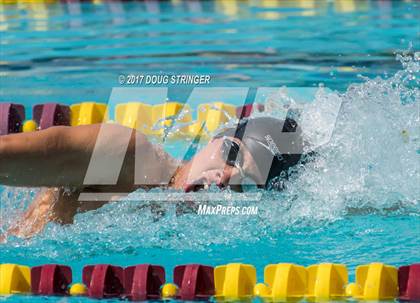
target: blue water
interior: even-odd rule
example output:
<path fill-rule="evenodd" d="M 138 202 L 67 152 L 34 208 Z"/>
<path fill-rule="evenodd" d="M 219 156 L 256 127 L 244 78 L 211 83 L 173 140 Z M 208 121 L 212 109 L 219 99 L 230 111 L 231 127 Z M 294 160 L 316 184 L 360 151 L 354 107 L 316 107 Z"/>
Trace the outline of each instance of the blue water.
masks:
<path fill-rule="evenodd" d="M 53 262 L 72 265 L 75 281 L 80 281 L 82 266 L 94 263 L 111 263 L 124 266 L 140 263 L 156 263 L 166 266 L 168 281 L 174 265 L 194 262 L 215 265 L 231 262 L 251 263 L 257 267 L 259 281 L 263 280 L 263 267 L 268 263 L 291 262 L 306 265 L 322 262 L 346 263 L 352 280 L 356 265 L 377 261 L 397 266 L 420 261 L 420 181 L 418 115 L 419 97 L 419 3 L 414 1 L 206 1 L 70 3 L 0 5 L 1 56 L 0 65 L 1 81 L 0 100 L 25 104 L 29 115 L 32 104 L 54 101 L 70 104 L 82 101 L 108 101 L 112 87 L 119 87 L 118 74 L 140 74 L 211 74 L 211 86 L 281 86 L 314 88 L 313 102 L 305 102 L 306 118 L 302 123 L 308 137 L 314 137 L 325 128 L 325 115 L 338 99 L 343 103 L 330 141 L 321 147 L 318 158 L 303 168 L 283 193 L 262 193 L 258 216 L 198 216 L 194 214 L 177 215 L 175 205 L 163 204 L 166 214 L 157 221 L 147 208 L 139 209 L 148 202 L 122 201 L 110 204 L 94 212 L 79 214 L 72 226 L 49 225 L 43 233 L 29 240 L 10 238 L 1 246 L 0 262 L 25 264 L 30 266 Z M 12 225 L 36 193 L 37 189 L 0 188 L 1 233 Z M 276 116 L 284 100 L 280 97 L 270 100 L 270 114 Z M 183 147 L 182 141 L 165 147 L 176 156 Z M 178 100 L 185 98 L 178 87 L 171 98 Z M 34 297 L 12 298 L 6 301 L 35 301 Z M 316 91 L 321 84 L 334 92 Z M 232 199 L 225 202 L 240 205 L 246 203 Z"/>

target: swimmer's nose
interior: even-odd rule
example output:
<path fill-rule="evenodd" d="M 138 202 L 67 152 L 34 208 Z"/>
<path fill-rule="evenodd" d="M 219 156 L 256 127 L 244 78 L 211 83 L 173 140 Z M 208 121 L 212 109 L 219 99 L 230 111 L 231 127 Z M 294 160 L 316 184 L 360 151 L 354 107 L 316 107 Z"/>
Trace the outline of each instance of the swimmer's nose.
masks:
<path fill-rule="evenodd" d="M 232 167 L 230 166 L 226 166 L 223 170 L 218 172 L 218 180 L 219 180 L 216 184 L 219 188 L 223 189 L 227 187 L 231 178 L 232 178 Z"/>
<path fill-rule="evenodd" d="M 208 184 L 214 184 L 220 188 L 224 188 L 225 187 L 224 182 L 224 175 L 222 170 L 215 170 L 217 171 L 213 171 L 210 175 L 207 176 L 206 180 Z"/>

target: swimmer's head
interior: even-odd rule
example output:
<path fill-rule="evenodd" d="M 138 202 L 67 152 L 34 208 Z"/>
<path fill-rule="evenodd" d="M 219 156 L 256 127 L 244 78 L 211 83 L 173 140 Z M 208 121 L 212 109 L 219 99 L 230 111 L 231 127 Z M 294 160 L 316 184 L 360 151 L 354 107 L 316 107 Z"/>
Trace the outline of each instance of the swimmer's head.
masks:
<path fill-rule="evenodd" d="M 289 168 L 298 163 L 303 152 L 302 131 L 294 119 L 281 120 L 269 117 L 256 118 L 241 120 L 235 128 L 228 128 L 223 130 L 211 139 L 209 143 L 192 159 L 188 178 L 184 187 L 185 191 L 194 191 L 214 183 L 221 188 L 229 186 L 233 189 L 241 191 L 246 187 L 251 186 L 268 189 L 279 189 L 282 185 L 282 179 L 287 178 Z"/>

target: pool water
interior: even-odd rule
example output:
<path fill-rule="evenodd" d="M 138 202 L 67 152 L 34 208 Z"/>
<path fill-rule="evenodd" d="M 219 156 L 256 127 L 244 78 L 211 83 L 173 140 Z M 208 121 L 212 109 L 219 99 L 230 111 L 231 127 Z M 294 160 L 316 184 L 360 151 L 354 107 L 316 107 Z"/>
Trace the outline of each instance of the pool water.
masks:
<path fill-rule="evenodd" d="M 59 2 L 47 4 L 0 4 L 1 57 L 0 64 L 1 81 L 0 100 L 25 104 L 28 110 L 35 103 L 54 101 L 70 104 L 88 100 L 107 102 L 113 87 L 119 87 L 118 74 L 210 74 L 212 86 L 259 86 L 321 87 L 313 96 L 314 101 L 305 103 L 302 125 L 307 136 L 314 139 L 324 129 L 328 114 L 338 99 L 342 104 L 331 139 L 319 148 L 317 158 L 300 169 L 282 193 L 263 192 L 259 203 L 238 201 L 233 194 L 222 203 L 234 205 L 258 205 L 258 216 L 200 216 L 190 213 L 178 215 L 175 203 L 162 203 L 166 213 L 158 219 L 150 211 L 148 201 L 136 202 L 135 198 L 143 192 L 132 193 L 128 199 L 109 204 L 96 211 L 77 215 L 74 225 L 64 226 L 50 224 L 45 231 L 31 239 L 24 240 L 11 237 L 1 246 L 0 262 L 25 264 L 31 266 L 47 263 L 71 264 L 75 281 L 81 281 L 81 268 L 86 264 L 109 263 L 125 266 L 144 262 L 165 265 L 169 281 L 174 265 L 186 263 L 217 265 L 232 262 L 251 263 L 257 267 L 258 280 L 263 281 L 263 267 L 269 263 L 290 262 L 307 265 L 323 262 L 338 262 L 348 265 L 351 281 L 356 265 L 381 261 L 397 266 L 420 261 L 420 196 L 419 73 L 419 3 L 415 1 L 229 1 Z M 1 234 L 13 224 L 38 190 L 0 187 Z M 48 299 L 28 296 L 0 298 L 7 301 L 43 302 Z M 176 154 L 183 143 L 166 148 Z M 269 114 L 276 116 L 276 106 L 270 106 Z M 281 105 L 284 100 L 274 98 L 271 103 Z M 62 299 L 75 302 L 88 299 Z M 321 86 L 333 91 L 326 94 Z"/>

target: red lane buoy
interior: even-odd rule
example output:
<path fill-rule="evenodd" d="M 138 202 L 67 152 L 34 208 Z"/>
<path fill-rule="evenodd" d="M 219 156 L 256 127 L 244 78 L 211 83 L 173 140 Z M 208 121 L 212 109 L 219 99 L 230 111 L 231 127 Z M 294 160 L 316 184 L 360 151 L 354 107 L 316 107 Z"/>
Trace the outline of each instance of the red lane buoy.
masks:
<path fill-rule="evenodd" d="M 247 104 L 242 106 L 238 106 L 236 109 L 236 115 L 238 119 L 246 118 L 250 116 L 251 116 L 252 112 L 255 110 L 259 112 L 263 112 L 264 110 L 264 105 L 262 104 L 256 103 L 254 104 L 250 103 L 252 104 Z"/>
<path fill-rule="evenodd" d="M 160 299 L 160 289 L 163 284 L 165 284 L 165 269 L 161 266 L 157 265 L 145 264 L 141 264 L 139 265 L 131 266 L 124 268 L 124 297 L 125 297 L 131 300 L 137 300 Z"/>
<path fill-rule="evenodd" d="M 71 111 L 69 106 L 56 103 L 46 103 L 44 104 L 38 104 L 33 107 L 33 120 L 35 120 L 40 130 L 48 128 L 52 126 L 64 125 L 65 126 L 70 126 L 70 115 Z"/>
<path fill-rule="evenodd" d="M 72 271 L 69 266 L 54 264 L 48 264 L 40 266 L 31 267 L 31 289 L 33 294 L 40 295 L 68 295 L 68 288 L 72 281 Z"/>
<path fill-rule="evenodd" d="M 25 119 L 25 110 L 24 106 L 20 104 L 8 103 L 0 103 L 0 136 L 9 134 L 21 132 L 22 126 Z"/>
<path fill-rule="evenodd" d="M 214 295 L 215 291 L 214 280 L 214 267 L 198 264 L 189 264 L 187 265 L 179 265 L 174 268 L 174 283 L 179 286 L 179 292 L 178 297 L 182 300 L 207 299 Z"/>
<path fill-rule="evenodd" d="M 415 301 L 420 302 L 420 263 L 416 263 L 418 264 L 414 264 L 407 266 L 403 266 L 399 268 L 398 273 L 399 295 L 399 300 L 410 301 Z"/>
<path fill-rule="evenodd" d="M 101 298 L 115 298 L 120 297 L 124 294 L 123 281 L 123 275 L 124 275 L 122 267 L 105 264 L 99 264 L 97 265 L 88 265 L 83 268 L 82 277 L 83 283 L 87 286 L 88 290 L 88 296 L 94 298 L 100 299 Z"/>

